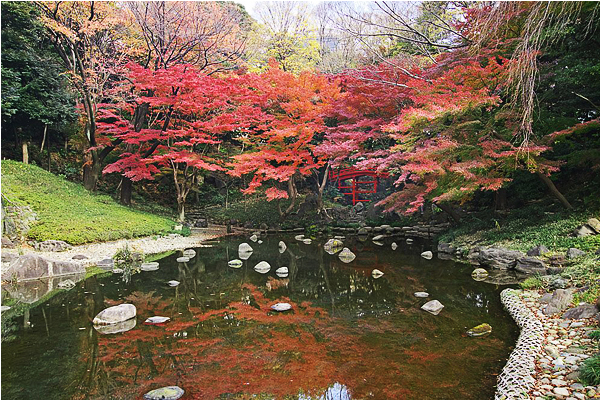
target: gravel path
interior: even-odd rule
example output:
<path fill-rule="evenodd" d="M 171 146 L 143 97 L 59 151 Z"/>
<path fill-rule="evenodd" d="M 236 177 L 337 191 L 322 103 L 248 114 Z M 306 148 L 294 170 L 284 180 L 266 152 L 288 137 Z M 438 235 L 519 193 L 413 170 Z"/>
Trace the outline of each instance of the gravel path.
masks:
<path fill-rule="evenodd" d="M 542 311 L 546 305 L 539 302 L 541 295 L 535 291 L 523 291 L 519 295 L 524 303 L 542 324 L 544 328 L 543 350 L 536 355 L 536 366 L 535 385 L 528 398 L 536 400 L 554 399 L 581 400 L 595 398 L 600 394 L 600 387 L 585 386 L 577 382 L 579 369 L 582 363 L 597 351 L 595 344 L 589 337 L 589 333 L 598 328 L 596 319 L 592 318 L 577 320 L 568 320 L 561 318 L 561 314 L 546 316 Z"/>
<path fill-rule="evenodd" d="M 135 251 L 141 252 L 146 255 L 159 253 L 167 251 L 206 246 L 202 242 L 227 235 L 225 227 L 213 227 L 197 230 L 188 237 L 184 237 L 176 234 L 160 237 L 155 236 L 132 239 L 125 239 L 116 241 L 97 243 L 75 246 L 69 250 L 61 252 L 51 252 L 37 251 L 31 248 L 27 248 L 21 249 L 24 254 L 36 254 L 53 261 L 67 261 L 76 262 L 86 266 L 94 264 L 101 260 L 112 258 L 115 253 L 127 245 L 131 249 Z M 9 253 L 18 254 L 17 249 L 7 249 L 3 248 L 2 253 Z M 79 260 L 72 259 L 76 255 L 82 255 L 87 257 L 87 259 Z M 3 270 L 7 263 L 3 263 Z"/>

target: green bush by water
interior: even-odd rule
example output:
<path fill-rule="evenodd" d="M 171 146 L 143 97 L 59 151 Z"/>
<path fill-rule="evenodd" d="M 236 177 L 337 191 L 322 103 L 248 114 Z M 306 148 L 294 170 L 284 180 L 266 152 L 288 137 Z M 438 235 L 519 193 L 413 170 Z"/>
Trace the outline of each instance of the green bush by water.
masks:
<path fill-rule="evenodd" d="M 28 238 L 40 241 L 52 239 L 65 241 L 73 245 L 99 241 L 115 240 L 170 232 L 175 224 L 171 219 L 132 209 L 118 204 L 110 196 L 90 193 L 78 184 L 69 182 L 38 167 L 4 159 L 1 164 L 2 178 L 2 194 L 8 201 L 21 205 L 29 205 L 37 213 L 38 221 L 28 233 Z"/>

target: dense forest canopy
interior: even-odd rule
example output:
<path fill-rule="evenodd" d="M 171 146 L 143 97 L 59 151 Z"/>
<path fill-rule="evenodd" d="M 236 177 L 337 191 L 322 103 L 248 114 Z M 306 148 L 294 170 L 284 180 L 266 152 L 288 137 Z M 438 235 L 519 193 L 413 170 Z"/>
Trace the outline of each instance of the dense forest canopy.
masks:
<path fill-rule="evenodd" d="M 388 211 L 413 213 L 429 201 L 457 218 L 453 208 L 486 192 L 502 193 L 514 183 L 536 177 L 566 208 L 597 201 L 600 159 L 600 92 L 599 5 L 593 2 L 293 2 L 258 2 L 252 14 L 235 2 L 39 2 L 2 2 L 2 156 L 33 161 L 83 183 L 88 190 L 110 190 L 125 204 L 132 203 L 132 191 L 157 196 L 152 181 L 168 187 L 181 219 L 185 219 L 185 204 L 209 176 L 240 188 L 245 194 L 262 193 L 268 200 L 293 199 L 288 209 L 279 209 L 283 218 L 292 211 L 300 188 L 314 191 L 321 209 L 329 169 L 341 167 L 371 168 L 392 175 L 394 184 L 380 204 Z M 565 187 L 574 194 L 564 196 Z"/>

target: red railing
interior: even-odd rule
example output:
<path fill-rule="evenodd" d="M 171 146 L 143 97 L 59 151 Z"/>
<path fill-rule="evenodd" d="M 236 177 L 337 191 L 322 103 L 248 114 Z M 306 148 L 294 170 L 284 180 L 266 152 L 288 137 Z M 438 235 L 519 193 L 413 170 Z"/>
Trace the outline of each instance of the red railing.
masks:
<path fill-rule="evenodd" d="M 371 199 L 358 198 L 360 194 L 372 194 L 377 192 L 377 178 L 382 177 L 386 178 L 390 175 L 386 173 L 379 173 L 374 170 L 360 170 L 352 168 L 344 168 L 346 169 L 332 170 L 329 171 L 329 179 L 331 183 L 337 181 L 337 188 L 345 195 L 352 196 L 352 204 L 354 205 L 358 202 L 367 202 Z M 371 180 L 360 180 L 357 178 L 364 177 L 364 176 L 371 177 Z M 372 188 L 364 188 L 365 185 L 373 185 Z M 348 180 L 352 181 L 351 185 L 344 183 Z M 350 188 L 350 192 L 343 191 Z"/>

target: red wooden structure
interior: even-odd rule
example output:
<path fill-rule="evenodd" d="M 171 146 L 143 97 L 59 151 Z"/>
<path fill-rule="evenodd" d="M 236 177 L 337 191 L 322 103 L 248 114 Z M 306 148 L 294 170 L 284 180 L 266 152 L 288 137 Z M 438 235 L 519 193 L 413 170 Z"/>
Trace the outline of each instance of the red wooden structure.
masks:
<path fill-rule="evenodd" d="M 382 177 L 386 178 L 390 175 L 386 173 L 379 173 L 374 170 L 360 170 L 353 168 L 344 168 L 346 169 L 330 170 L 329 173 L 329 179 L 332 183 L 337 181 L 337 188 L 345 195 L 352 196 L 352 203 L 354 206 L 358 202 L 367 202 L 371 200 L 358 197 L 361 194 L 372 194 L 377 192 L 377 178 Z M 359 180 L 359 178 L 366 176 L 372 178 L 369 180 Z M 351 185 L 345 182 L 351 179 Z M 350 188 L 350 192 L 344 191 Z M 368 187 L 367 185 L 372 185 L 372 187 Z"/>

